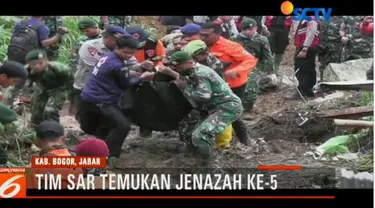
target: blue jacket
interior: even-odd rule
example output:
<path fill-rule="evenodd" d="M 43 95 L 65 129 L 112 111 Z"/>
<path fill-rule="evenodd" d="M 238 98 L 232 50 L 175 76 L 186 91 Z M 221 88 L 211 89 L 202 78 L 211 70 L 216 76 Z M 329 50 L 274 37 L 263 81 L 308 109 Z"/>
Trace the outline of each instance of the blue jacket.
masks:
<path fill-rule="evenodd" d="M 96 104 L 109 104 L 109 105 L 118 103 L 125 89 L 130 86 L 138 84 L 141 82 L 141 78 L 137 77 L 129 77 L 129 71 L 133 67 L 138 63 L 134 57 L 127 61 L 120 59 L 114 52 L 110 52 L 100 59 L 96 64 L 94 68 L 82 90 L 81 99 L 88 102 Z"/>

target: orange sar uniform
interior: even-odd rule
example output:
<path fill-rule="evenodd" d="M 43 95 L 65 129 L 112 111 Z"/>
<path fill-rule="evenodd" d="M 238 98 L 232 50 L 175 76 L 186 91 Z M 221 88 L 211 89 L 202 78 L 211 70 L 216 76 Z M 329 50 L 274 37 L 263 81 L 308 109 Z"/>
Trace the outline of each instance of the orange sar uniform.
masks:
<path fill-rule="evenodd" d="M 142 48 L 141 48 L 135 53 L 135 57 L 139 63 L 143 62 L 146 60 L 153 61 L 157 70 L 159 67 L 163 65 L 162 59 L 166 56 L 166 50 L 161 40 L 154 40 L 150 37 L 150 33 L 146 31 L 140 26 L 131 26 L 126 28 L 126 31 L 135 38 L 141 43 L 144 43 Z M 160 60 L 151 60 L 156 57 Z"/>
<path fill-rule="evenodd" d="M 34 189 L 38 188 L 38 180 L 36 176 L 35 178 L 35 174 L 61 174 L 62 178 L 61 185 L 62 188 L 66 188 L 69 183 L 67 178 L 69 174 L 80 175 L 78 174 L 83 174 L 83 170 L 80 168 L 31 168 L 31 163 L 28 167 L 26 177 L 27 175 L 27 188 L 30 189 Z M 39 156 L 72 156 L 69 151 L 69 150 L 65 148 L 60 148 L 62 149 L 54 149 L 46 153 Z M 72 180 L 76 182 L 79 179 L 76 177 Z"/>
<path fill-rule="evenodd" d="M 231 79 L 224 76 L 225 80 L 231 88 L 235 88 L 240 87 L 246 84 L 248 79 L 248 75 L 255 67 L 257 63 L 257 59 L 243 48 L 240 44 L 226 39 L 220 36 L 219 39 L 216 43 L 209 47 L 210 53 L 217 57 L 221 61 L 224 63 L 224 66 L 227 66 L 224 71 L 225 72 L 230 70 L 234 70 L 238 72 L 238 77 L 234 79 Z"/>
<path fill-rule="evenodd" d="M 139 49 L 135 54 L 135 58 L 136 58 L 139 63 L 140 61 L 140 63 L 153 58 L 156 57 L 165 57 L 166 55 L 166 50 L 163 45 L 162 41 L 158 40 L 156 41 L 149 39 L 147 39 L 145 44 L 146 44 L 143 48 Z M 155 61 L 155 67 L 157 68 L 163 65 L 162 59 L 157 61 Z M 149 48 L 148 49 L 147 44 L 151 44 L 155 45 L 155 48 Z M 150 43 L 150 42 L 154 42 L 155 43 Z"/>

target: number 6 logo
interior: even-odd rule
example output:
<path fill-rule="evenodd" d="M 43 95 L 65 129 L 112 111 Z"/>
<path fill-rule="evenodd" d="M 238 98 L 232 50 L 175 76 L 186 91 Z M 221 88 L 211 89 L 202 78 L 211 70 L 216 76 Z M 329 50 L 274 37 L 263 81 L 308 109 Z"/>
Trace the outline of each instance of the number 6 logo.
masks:
<path fill-rule="evenodd" d="M 0 198 L 21 198 L 26 197 L 26 180 L 23 175 L 17 174 L 18 175 L 12 174 L 4 174 L 3 178 L 3 174 L 0 175 L 1 179 L 7 179 L 1 184 L 0 182 Z M 5 176 L 8 175 L 8 177 Z"/>

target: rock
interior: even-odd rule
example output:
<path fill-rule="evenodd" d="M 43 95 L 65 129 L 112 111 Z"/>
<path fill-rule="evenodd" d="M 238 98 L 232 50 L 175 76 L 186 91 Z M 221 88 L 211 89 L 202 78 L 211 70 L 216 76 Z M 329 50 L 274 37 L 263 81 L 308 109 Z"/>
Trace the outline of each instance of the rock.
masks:
<path fill-rule="evenodd" d="M 366 59 L 360 59 L 348 61 L 339 64 L 335 63 L 332 63 L 327 66 L 324 70 L 323 74 L 324 80 L 325 82 L 346 81 L 363 80 L 367 80 L 366 73 L 367 70 L 372 66 L 373 62 L 373 58 L 368 58 Z"/>

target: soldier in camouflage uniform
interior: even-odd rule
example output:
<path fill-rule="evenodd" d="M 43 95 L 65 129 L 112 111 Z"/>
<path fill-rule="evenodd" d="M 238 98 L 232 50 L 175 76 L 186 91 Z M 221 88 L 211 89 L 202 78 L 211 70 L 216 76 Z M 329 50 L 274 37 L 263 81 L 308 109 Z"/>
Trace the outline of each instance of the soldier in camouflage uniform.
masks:
<path fill-rule="evenodd" d="M 321 25 L 320 46 L 320 51 L 318 52 L 318 56 L 320 64 L 320 79 L 323 80 L 323 70 L 331 63 L 339 63 L 340 61 L 340 54 L 342 46 L 343 46 L 339 32 L 341 27 L 341 24 L 343 20 L 342 16 L 331 16 L 329 21 L 321 21 Z"/>
<path fill-rule="evenodd" d="M 179 75 L 175 76 L 176 80 L 175 83 L 182 91 L 186 98 L 193 102 L 194 109 L 181 121 L 179 131 L 181 139 L 196 150 L 197 156 L 197 166 L 208 166 L 210 162 L 212 147 L 212 141 L 215 137 L 223 132 L 225 128 L 234 122 L 241 114 L 243 109 L 240 98 L 234 94 L 226 82 L 214 71 L 208 67 L 194 62 L 191 56 L 183 51 L 173 53 L 171 60 L 172 67 Z"/>
<path fill-rule="evenodd" d="M 49 38 L 54 37 L 58 31 L 58 28 L 63 26 L 63 23 L 62 16 L 44 16 L 43 18 L 47 27 L 50 29 Z M 60 41 L 56 44 L 52 45 L 47 48 L 46 49 L 47 55 L 49 59 L 50 60 L 54 61 L 58 59 L 59 49 L 59 43 L 61 43 L 61 41 Z"/>
<path fill-rule="evenodd" d="M 241 23 L 241 33 L 236 36 L 233 41 L 240 43 L 245 49 L 258 59 L 258 62 L 255 69 L 249 74 L 249 77 L 244 98 L 244 106 L 245 110 L 250 111 L 252 108 L 258 94 L 262 92 L 272 91 L 276 89 L 277 85 L 276 79 L 276 70 L 274 69 L 273 58 L 268 39 L 264 36 L 260 35 L 257 31 L 258 28 L 256 20 L 249 18 L 245 17 Z"/>
<path fill-rule="evenodd" d="M 73 82 L 73 76 L 71 68 L 61 63 L 48 61 L 46 53 L 42 50 L 36 49 L 29 52 L 25 58 L 30 69 L 30 79 L 34 81 L 35 87 L 32 97 L 31 108 L 31 122 L 34 126 L 37 125 L 44 120 L 54 120 L 59 122 L 59 113 L 65 101 L 66 95 L 66 90 L 72 86 Z"/>
<path fill-rule="evenodd" d="M 187 52 L 194 60 L 200 64 L 207 66 L 212 69 L 217 73 L 218 73 L 220 77 L 223 77 L 224 70 L 224 66 L 222 62 L 216 57 L 209 52 L 207 46 L 203 41 L 199 40 L 195 40 L 190 42 L 183 48 L 183 51 Z"/>
<path fill-rule="evenodd" d="M 130 24 L 132 20 L 132 16 L 101 16 L 99 25 L 100 29 L 104 30 L 106 28 L 111 25 L 114 26 L 119 26 L 123 28 L 128 27 Z"/>
<path fill-rule="evenodd" d="M 87 41 L 90 40 L 101 38 L 101 32 L 96 21 L 92 19 L 83 19 L 85 20 L 81 20 L 78 24 L 78 27 L 82 33 L 86 34 L 78 38 L 76 42 L 76 46 L 72 48 L 72 52 L 69 59 L 69 64 L 68 64 L 71 69 L 73 74 L 76 72 L 79 59 L 79 55 L 78 52 L 82 44 Z M 75 114 L 75 97 L 80 96 L 76 94 L 79 93 L 80 95 L 80 90 L 75 90 L 72 85 L 72 88 L 69 93 L 68 95 L 68 99 L 70 102 L 69 114 Z"/>
<path fill-rule="evenodd" d="M 343 16 L 343 20 L 341 25 L 340 32 L 341 39 L 344 44 L 343 49 L 341 53 L 341 61 L 344 61 L 365 58 L 371 58 L 371 53 L 373 46 L 373 34 L 369 35 L 361 33 L 360 29 L 360 25 L 366 16 Z"/>

